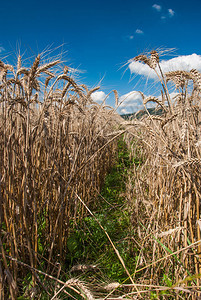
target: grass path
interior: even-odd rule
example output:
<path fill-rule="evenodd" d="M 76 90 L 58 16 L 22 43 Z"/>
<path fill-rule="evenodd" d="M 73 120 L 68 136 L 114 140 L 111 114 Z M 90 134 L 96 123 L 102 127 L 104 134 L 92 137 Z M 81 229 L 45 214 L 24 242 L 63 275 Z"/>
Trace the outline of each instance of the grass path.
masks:
<path fill-rule="evenodd" d="M 97 202 L 93 204 L 92 210 L 95 216 L 109 235 L 116 248 L 123 259 L 126 266 L 130 273 L 134 270 L 136 259 L 137 261 L 137 250 L 134 246 L 132 240 L 133 233 L 130 224 L 130 214 L 125 199 L 125 184 L 126 176 L 130 163 L 129 153 L 124 142 L 120 139 L 118 146 L 118 159 L 116 165 L 111 169 L 109 174 L 106 177 L 101 193 L 97 198 Z M 77 264 L 86 265 L 97 265 L 96 274 L 98 276 L 103 276 L 105 280 L 111 279 L 113 281 L 117 281 L 121 282 L 127 279 L 127 275 L 108 239 L 104 232 L 96 221 L 92 216 L 87 216 L 78 224 L 68 241 L 68 248 L 69 250 L 68 261 L 71 267 Z"/>

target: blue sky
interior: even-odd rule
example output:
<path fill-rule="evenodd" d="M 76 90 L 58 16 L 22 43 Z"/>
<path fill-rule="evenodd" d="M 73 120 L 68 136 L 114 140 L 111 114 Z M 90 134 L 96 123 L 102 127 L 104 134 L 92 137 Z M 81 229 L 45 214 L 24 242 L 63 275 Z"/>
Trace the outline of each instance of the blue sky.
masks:
<path fill-rule="evenodd" d="M 201 1 L 197 0 L 185 1 L 154 1 L 109 0 L 63 1 L 59 0 L 55 1 L 26 1 L 22 0 L 14 1 L 1 1 L 0 36 L 0 55 L 2 59 L 9 52 L 8 60 L 14 59 L 20 44 L 22 54 L 27 48 L 27 53 L 32 55 L 42 51 L 51 44 L 53 48 L 63 44 L 63 50 L 66 51 L 65 58 L 70 66 L 84 71 L 80 75 L 80 81 L 92 88 L 101 81 L 101 91 L 106 94 L 115 88 L 121 96 L 129 93 L 135 89 L 145 90 L 144 83 L 141 79 L 139 86 L 136 86 L 138 77 L 130 81 L 131 73 L 130 67 L 124 74 L 126 67 L 122 67 L 128 60 L 146 50 L 151 50 L 160 47 L 177 49 L 174 54 L 181 55 L 190 55 L 194 53 L 200 57 L 201 49 L 200 31 L 201 27 Z M 109 97 L 108 103 L 113 105 L 113 98 Z"/>

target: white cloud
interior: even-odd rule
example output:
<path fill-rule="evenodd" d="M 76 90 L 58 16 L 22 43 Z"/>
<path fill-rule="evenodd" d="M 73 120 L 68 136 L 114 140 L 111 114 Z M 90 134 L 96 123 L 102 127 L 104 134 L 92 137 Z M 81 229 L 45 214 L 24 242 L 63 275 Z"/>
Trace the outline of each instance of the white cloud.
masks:
<path fill-rule="evenodd" d="M 174 96 L 175 97 L 180 94 L 176 92 L 172 92 L 170 93 L 169 94 L 170 98 L 173 100 L 174 100 Z M 157 98 L 160 100 L 162 100 L 162 96 L 160 94 Z"/>
<path fill-rule="evenodd" d="M 126 106 L 131 105 L 136 102 L 137 102 L 142 99 L 140 93 L 136 91 L 131 91 L 133 92 L 130 92 L 121 96 L 119 100 L 119 103 L 123 102 L 122 103 L 120 106 L 123 107 L 128 107 Z"/>
<path fill-rule="evenodd" d="M 128 37 L 130 38 L 129 39 L 131 40 L 135 37 L 132 35 Z"/>
<path fill-rule="evenodd" d="M 194 54 L 182 56 L 179 56 L 172 59 L 166 61 L 164 60 L 161 61 L 161 65 L 164 72 L 172 71 L 177 70 L 182 70 L 189 71 L 192 69 L 196 69 L 199 71 L 201 71 L 201 55 L 198 55 L 194 53 Z"/>
<path fill-rule="evenodd" d="M 129 114 L 130 112 L 130 111 L 124 108 L 122 108 L 121 110 L 120 108 L 120 113 L 123 114 Z"/>
<path fill-rule="evenodd" d="M 173 17 L 175 13 L 172 9 L 168 9 L 169 16 L 172 17 Z"/>
<path fill-rule="evenodd" d="M 157 11 L 160 12 L 162 7 L 160 5 L 156 4 L 155 4 L 151 7 L 153 8 Z"/>
<path fill-rule="evenodd" d="M 100 103 L 103 102 L 106 98 L 106 94 L 102 91 L 94 91 L 96 92 L 92 93 L 91 97 L 93 101 L 98 102 L 96 103 Z"/>
<path fill-rule="evenodd" d="M 180 70 L 189 71 L 192 69 L 196 69 L 201 72 L 201 55 L 193 54 L 189 55 L 176 57 L 169 60 L 163 60 L 159 63 L 164 73 L 166 72 Z M 148 66 L 140 62 L 134 61 L 129 64 L 129 68 L 131 72 L 132 73 L 140 75 L 154 79 L 158 78 L 157 77 L 154 71 Z"/>
<path fill-rule="evenodd" d="M 148 77 L 155 78 L 156 76 L 152 69 L 150 69 L 150 67 L 142 63 L 137 61 L 134 61 L 129 64 L 129 68 L 132 74 L 133 73 L 139 75 L 145 76 Z"/>
<path fill-rule="evenodd" d="M 118 102 L 122 104 L 119 106 L 119 110 L 121 114 L 123 114 L 132 113 L 137 111 L 143 108 L 142 98 L 139 92 L 135 91 L 131 91 L 133 92 L 130 92 L 121 96 Z"/>
<path fill-rule="evenodd" d="M 120 115 L 121 114 L 127 114 L 139 111 L 140 110 L 144 110 L 143 100 L 139 92 L 135 91 L 132 91 L 120 97 L 120 102 L 123 101 L 119 108 Z M 148 102 L 146 105 L 147 108 L 152 108 L 156 107 L 157 104 L 154 102 Z M 176 96 L 179 94 L 175 92 L 173 92 L 169 94 L 172 101 L 174 101 Z M 162 98 L 160 94 L 157 98 L 160 100 L 162 100 Z M 145 96 L 145 98 L 150 96 L 143 95 Z M 164 104 L 167 105 L 167 103 Z"/>
<path fill-rule="evenodd" d="M 173 9 L 169 8 L 168 11 L 168 13 L 164 15 L 161 16 L 161 19 L 164 20 L 168 17 L 171 18 L 175 15 L 175 11 Z M 161 12 L 162 8 L 163 7 L 157 4 L 155 4 L 151 7 L 158 12 Z"/>
<path fill-rule="evenodd" d="M 137 28 L 135 32 L 137 33 L 135 34 L 143 34 L 144 32 L 142 30 L 138 29 Z"/>
<path fill-rule="evenodd" d="M 172 92 L 170 93 L 169 94 L 170 98 L 172 102 L 173 103 L 174 103 L 176 96 L 180 94 L 176 92 Z M 157 98 L 161 101 L 162 101 L 162 97 L 160 94 Z M 167 105 L 168 105 L 167 101 L 166 100 L 164 104 Z"/>

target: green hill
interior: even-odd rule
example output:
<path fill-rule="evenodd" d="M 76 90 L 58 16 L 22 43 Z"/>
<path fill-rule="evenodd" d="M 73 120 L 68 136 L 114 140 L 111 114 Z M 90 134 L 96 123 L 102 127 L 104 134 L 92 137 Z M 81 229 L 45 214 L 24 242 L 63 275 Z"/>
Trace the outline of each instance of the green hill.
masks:
<path fill-rule="evenodd" d="M 134 118 L 136 116 L 137 119 L 139 119 L 146 114 L 148 113 L 144 110 L 141 110 L 141 111 L 133 113 L 127 114 L 125 114 L 121 115 L 122 118 L 126 120 L 128 120 Z M 155 108 L 149 108 L 148 110 L 151 115 L 159 115 L 159 116 L 163 114 L 163 110 L 161 109 L 156 110 Z"/>

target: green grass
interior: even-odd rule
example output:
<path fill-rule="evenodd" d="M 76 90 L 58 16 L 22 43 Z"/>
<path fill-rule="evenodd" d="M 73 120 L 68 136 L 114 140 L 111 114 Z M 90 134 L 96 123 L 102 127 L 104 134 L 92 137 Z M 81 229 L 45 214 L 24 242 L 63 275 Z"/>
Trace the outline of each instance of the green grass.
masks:
<path fill-rule="evenodd" d="M 131 273 L 134 271 L 136 262 L 137 252 L 132 242 L 131 236 L 133 235 L 130 224 L 130 213 L 126 205 L 125 198 L 125 185 L 127 173 L 131 163 L 134 163 L 130 159 L 128 150 L 124 142 L 121 138 L 118 143 L 118 155 L 117 162 L 105 179 L 104 185 L 102 189 L 101 194 L 95 202 L 97 204 L 93 206 L 93 212 L 95 216 L 107 232 L 124 261 L 127 268 Z M 121 282 L 127 279 L 127 275 L 108 239 L 104 232 L 96 221 L 92 216 L 87 216 L 82 221 L 77 224 L 77 227 L 68 239 L 68 248 L 69 252 L 67 256 L 67 260 L 70 266 L 77 264 L 97 264 L 106 277 L 112 280 Z"/>

